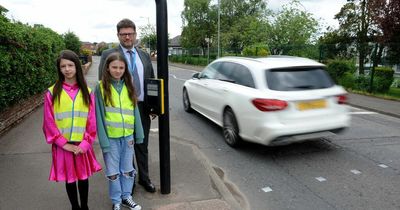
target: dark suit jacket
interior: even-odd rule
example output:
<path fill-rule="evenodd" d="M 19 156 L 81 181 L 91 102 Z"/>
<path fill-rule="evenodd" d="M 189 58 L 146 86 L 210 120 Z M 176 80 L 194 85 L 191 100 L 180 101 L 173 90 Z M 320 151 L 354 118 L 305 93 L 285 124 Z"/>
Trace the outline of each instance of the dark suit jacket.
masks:
<path fill-rule="evenodd" d="M 149 78 L 154 78 L 154 71 L 151 60 L 149 54 L 142 50 L 135 47 L 142 62 L 144 68 L 144 72 L 142 76 L 144 81 Z M 106 59 L 111 53 L 119 51 L 123 56 L 124 54 L 124 52 L 123 52 L 121 47 L 119 46 L 116 48 L 114 48 L 103 51 L 102 54 L 99 66 L 99 72 L 98 70 L 99 75 L 99 79 L 100 81 L 102 77 L 102 73 L 104 69 L 105 61 Z M 145 99 L 146 98 L 146 94 L 144 98 Z M 144 102 L 144 104 L 146 104 L 145 100 Z M 144 92 L 144 90 L 141 91 Z"/>

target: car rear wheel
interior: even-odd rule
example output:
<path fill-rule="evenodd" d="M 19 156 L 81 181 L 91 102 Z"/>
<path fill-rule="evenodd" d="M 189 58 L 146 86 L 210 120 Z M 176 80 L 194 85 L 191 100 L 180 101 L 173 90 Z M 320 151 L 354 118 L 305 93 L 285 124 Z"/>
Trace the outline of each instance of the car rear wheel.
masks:
<path fill-rule="evenodd" d="M 236 118 L 232 110 L 230 109 L 226 109 L 223 116 L 223 133 L 224 139 L 228 145 L 232 147 L 236 147 L 240 145 L 241 141 L 239 134 L 239 130 Z"/>
<path fill-rule="evenodd" d="M 187 91 L 185 87 L 183 90 L 183 102 L 184 110 L 187 112 L 192 112 L 192 110 L 189 97 Z"/>

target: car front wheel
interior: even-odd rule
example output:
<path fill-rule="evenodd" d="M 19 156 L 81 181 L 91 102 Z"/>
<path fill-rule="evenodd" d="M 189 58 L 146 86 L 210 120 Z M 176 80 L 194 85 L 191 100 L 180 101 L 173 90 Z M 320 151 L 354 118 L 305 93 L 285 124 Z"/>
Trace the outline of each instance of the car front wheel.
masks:
<path fill-rule="evenodd" d="M 192 112 L 192 110 L 189 97 L 187 91 L 185 87 L 183 90 L 183 102 L 184 110 L 187 112 Z"/>
<path fill-rule="evenodd" d="M 232 110 L 231 109 L 227 109 L 224 113 L 223 118 L 223 133 L 224 139 L 228 145 L 232 147 L 236 147 L 240 145 L 241 144 L 241 140 L 239 134 L 239 130 L 236 118 Z"/>

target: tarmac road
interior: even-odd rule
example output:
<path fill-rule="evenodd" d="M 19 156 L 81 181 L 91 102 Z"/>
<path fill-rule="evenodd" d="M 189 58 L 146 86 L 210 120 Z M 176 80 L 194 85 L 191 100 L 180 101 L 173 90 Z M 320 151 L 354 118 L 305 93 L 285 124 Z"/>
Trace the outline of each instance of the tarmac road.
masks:
<path fill-rule="evenodd" d="M 171 119 L 174 119 L 171 134 L 190 140 L 200 149 L 231 183 L 235 184 L 238 190 L 252 209 L 258 210 L 271 209 L 364 209 L 400 209 L 400 189 L 399 165 L 400 153 L 400 119 L 392 116 L 398 116 L 399 102 L 388 101 L 369 97 L 350 94 L 349 101 L 358 107 L 352 106 L 352 125 L 349 130 L 341 135 L 316 141 L 277 147 L 266 147 L 254 144 L 248 144 L 239 149 L 233 149 L 227 146 L 223 140 L 220 128 L 198 114 L 189 114 L 182 111 L 182 84 L 194 72 L 188 72 L 186 66 L 171 67 L 170 92 Z M 189 138 L 196 135 L 202 135 L 201 139 Z"/>

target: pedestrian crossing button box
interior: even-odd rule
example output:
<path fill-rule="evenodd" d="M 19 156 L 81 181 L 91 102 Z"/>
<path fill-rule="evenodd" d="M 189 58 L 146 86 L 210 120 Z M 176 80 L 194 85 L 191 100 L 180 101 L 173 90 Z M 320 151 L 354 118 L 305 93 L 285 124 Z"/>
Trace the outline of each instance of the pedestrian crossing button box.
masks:
<path fill-rule="evenodd" d="M 160 115 L 164 114 L 164 86 L 163 79 L 146 79 L 145 84 L 145 94 L 147 106 L 150 108 L 150 113 L 153 114 Z"/>

